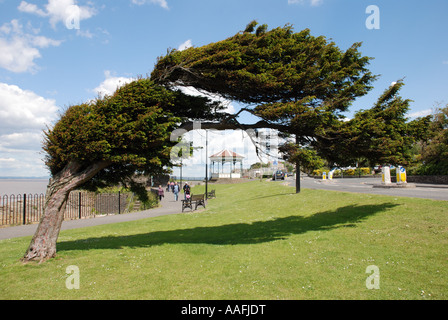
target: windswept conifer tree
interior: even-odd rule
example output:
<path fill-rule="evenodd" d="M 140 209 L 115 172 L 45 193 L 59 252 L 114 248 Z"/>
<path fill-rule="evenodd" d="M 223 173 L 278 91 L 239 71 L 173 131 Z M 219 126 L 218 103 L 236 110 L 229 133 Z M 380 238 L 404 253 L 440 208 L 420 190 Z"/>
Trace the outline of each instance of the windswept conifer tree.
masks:
<path fill-rule="evenodd" d="M 56 256 L 56 243 L 64 216 L 68 195 L 73 189 L 81 187 L 93 188 L 123 183 L 138 193 L 143 195 L 144 187 L 134 182 L 131 177 L 137 173 L 154 175 L 166 172 L 166 168 L 171 166 L 170 151 L 177 142 L 170 139 L 172 132 L 183 122 L 197 115 L 208 119 L 220 109 L 220 105 L 206 98 L 188 96 L 177 90 L 170 90 L 155 84 L 150 79 L 139 79 L 120 88 L 112 95 L 92 102 L 69 107 L 54 126 L 45 132 L 44 150 L 46 154 L 45 162 L 51 173 L 52 179 L 47 189 L 44 214 L 23 259 L 24 261 L 37 260 L 43 261 Z"/>
<path fill-rule="evenodd" d="M 272 128 L 295 137 L 297 148 L 306 147 L 312 144 L 319 147 L 318 141 L 331 139 L 326 135 L 329 129 L 339 126 L 343 114 L 356 98 L 364 95 L 372 88 L 371 84 L 377 78 L 367 69 L 371 58 L 363 56 L 359 50 L 361 43 L 356 43 L 344 51 L 322 36 L 314 37 L 308 29 L 296 33 L 290 25 L 268 30 L 266 25 L 257 26 L 257 22 L 253 21 L 247 25 L 246 29 L 227 39 L 200 47 L 192 47 L 182 51 L 173 50 L 159 60 L 150 76 L 155 82 L 167 86 L 190 86 L 247 105 L 234 115 L 229 115 L 218 124 L 202 125 L 206 128 L 225 129 Z M 241 112 L 247 112 L 261 119 L 258 123 L 249 125 L 237 121 Z M 300 157 L 296 157 L 296 172 L 300 172 Z M 296 191 L 300 192 L 300 179 L 297 179 Z"/>

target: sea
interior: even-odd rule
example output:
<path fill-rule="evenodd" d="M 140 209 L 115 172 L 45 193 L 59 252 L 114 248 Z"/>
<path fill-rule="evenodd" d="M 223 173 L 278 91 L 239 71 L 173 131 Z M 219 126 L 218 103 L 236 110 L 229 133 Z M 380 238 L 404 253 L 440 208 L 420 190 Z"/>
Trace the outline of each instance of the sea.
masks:
<path fill-rule="evenodd" d="M 12 179 L 0 178 L 0 196 L 8 195 L 29 194 L 45 194 L 47 186 L 49 182 L 49 179 L 45 179 L 41 178 L 37 179 Z"/>

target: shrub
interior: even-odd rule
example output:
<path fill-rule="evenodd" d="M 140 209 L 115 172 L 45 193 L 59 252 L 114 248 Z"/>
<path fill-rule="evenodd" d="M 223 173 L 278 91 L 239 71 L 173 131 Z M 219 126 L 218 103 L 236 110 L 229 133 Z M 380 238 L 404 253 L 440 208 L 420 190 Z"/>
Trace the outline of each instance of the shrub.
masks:
<path fill-rule="evenodd" d="M 351 175 L 349 176 L 354 175 L 355 175 L 355 169 L 347 169 L 343 171 L 344 176 L 345 175 Z"/>
<path fill-rule="evenodd" d="M 370 175 L 371 173 L 371 169 L 369 168 L 363 167 L 365 168 L 360 168 L 362 176 L 363 175 Z"/>
<path fill-rule="evenodd" d="M 147 191 L 147 198 L 142 201 L 142 204 L 143 208 L 141 209 L 148 209 L 152 208 L 157 207 L 159 202 L 157 194 L 153 192 L 149 191 L 148 193 Z"/>

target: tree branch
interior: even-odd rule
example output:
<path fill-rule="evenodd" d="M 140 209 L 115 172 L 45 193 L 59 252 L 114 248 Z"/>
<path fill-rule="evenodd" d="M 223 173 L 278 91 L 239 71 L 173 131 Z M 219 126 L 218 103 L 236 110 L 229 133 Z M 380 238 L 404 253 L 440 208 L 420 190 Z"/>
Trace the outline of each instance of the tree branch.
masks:
<path fill-rule="evenodd" d="M 236 121 L 228 122 L 225 121 L 221 122 L 199 122 L 200 126 L 197 128 L 197 122 L 190 121 L 182 124 L 179 128 L 189 131 L 196 129 L 200 129 L 209 130 L 207 129 L 224 130 L 239 130 L 237 129 L 243 130 L 256 129 L 269 128 L 278 130 L 283 132 L 287 132 L 288 126 L 278 124 L 274 124 L 266 121 L 265 120 L 261 120 L 253 124 L 244 124 L 240 123 Z"/>

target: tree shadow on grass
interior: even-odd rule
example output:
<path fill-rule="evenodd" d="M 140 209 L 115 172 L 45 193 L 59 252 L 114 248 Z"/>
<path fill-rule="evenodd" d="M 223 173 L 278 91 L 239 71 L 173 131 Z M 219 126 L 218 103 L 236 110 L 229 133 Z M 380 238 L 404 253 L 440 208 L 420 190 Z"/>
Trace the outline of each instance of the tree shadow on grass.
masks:
<path fill-rule="evenodd" d="M 119 249 L 125 247 L 148 247 L 166 244 L 205 244 L 222 245 L 255 244 L 284 239 L 291 235 L 302 234 L 311 231 L 322 231 L 345 227 L 353 227 L 375 214 L 389 210 L 398 205 L 390 203 L 371 205 L 352 205 L 343 207 L 330 211 L 319 212 L 307 217 L 299 216 L 291 216 L 250 223 L 239 223 L 215 226 L 161 231 L 132 235 L 96 237 L 73 241 L 66 241 L 58 243 L 58 251 L 105 249 Z"/>
<path fill-rule="evenodd" d="M 245 202 L 253 200 L 258 200 L 270 198 L 277 198 L 285 196 L 289 196 L 296 195 L 295 191 L 294 193 L 282 193 L 265 195 L 261 196 L 257 196 L 252 198 L 248 198 L 236 201 L 234 202 Z M 281 201 L 281 199 L 276 199 L 279 201 Z"/>

